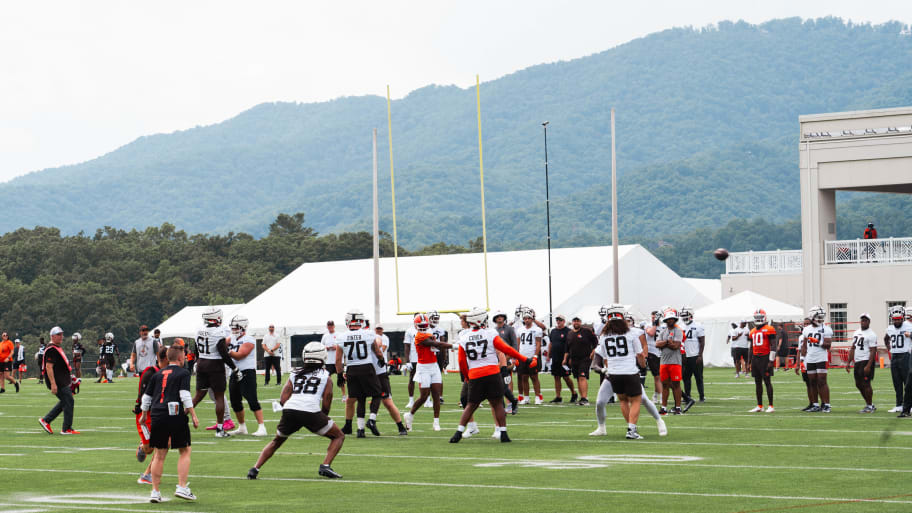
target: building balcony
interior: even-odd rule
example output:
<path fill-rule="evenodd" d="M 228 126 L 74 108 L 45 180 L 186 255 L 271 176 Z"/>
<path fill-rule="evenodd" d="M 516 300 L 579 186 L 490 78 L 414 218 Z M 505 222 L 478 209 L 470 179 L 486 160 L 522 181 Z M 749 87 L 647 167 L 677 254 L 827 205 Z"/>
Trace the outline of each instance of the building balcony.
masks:
<path fill-rule="evenodd" d="M 777 250 L 775 251 L 763 251 L 731 252 L 726 262 L 726 274 L 750 274 L 773 273 L 800 273 L 802 269 L 802 250 Z"/>
<path fill-rule="evenodd" d="M 826 265 L 851 264 L 885 264 L 912 263 L 912 237 L 905 237 L 901 238 L 867 239 L 825 241 L 825 261 Z"/>

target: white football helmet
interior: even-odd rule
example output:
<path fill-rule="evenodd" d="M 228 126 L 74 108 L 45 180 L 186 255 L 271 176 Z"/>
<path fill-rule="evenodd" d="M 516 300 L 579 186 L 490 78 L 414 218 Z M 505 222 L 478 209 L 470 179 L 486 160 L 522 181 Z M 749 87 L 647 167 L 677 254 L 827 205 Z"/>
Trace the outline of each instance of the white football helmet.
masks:
<path fill-rule="evenodd" d="M 603 322 L 605 322 L 609 307 L 609 305 L 602 305 L 599 310 L 598 314 L 600 318 Z"/>
<path fill-rule="evenodd" d="M 663 309 L 662 316 L 662 321 L 665 322 L 671 319 L 678 320 L 679 316 L 676 310 L 670 307 Z"/>
<path fill-rule="evenodd" d="M 306 344 L 302 352 L 302 363 L 312 363 L 325 364 L 327 357 L 327 351 L 324 345 L 318 341 L 313 341 Z"/>
<path fill-rule="evenodd" d="M 432 310 L 426 313 L 431 327 L 435 327 L 439 324 L 440 318 L 440 314 L 436 310 Z"/>
<path fill-rule="evenodd" d="M 692 308 L 688 306 L 683 306 L 680 311 L 680 315 L 682 320 L 686 323 L 690 323 L 693 319 L 694 313 Z"/>
<path fill-rule="evenodd" d="M 466 314 L 466 321 L 471 327 L 478 328 L 484 328 L 487 324 L 488 316 L 488 312 L 483 308 L 479 307 L 475 307 Z"/>
<path fill-rule="evenodd" d="M 629 312 L 628 311 L 625 315 L 625 320 L 627 320 L 629 325 L 633 326 L 637 324 L 635 318 L 633 314 Z"/>
<path fill-rule="evenodd" d="M 890 308 L 890 319 L 895 321 L 896 320 L 901 320 L 905 318 L 906 314 L 905 308 L 900 305 L 895 305 Z"/>
<path fill-rule="evenodd" d="M 617 319 L 624 320 L 626 312 L 623 305 L 617 304 L 612 304 L 607 306 L 604 318 L 603 318 L 605 322 L 609 322 L 610 320 Z"/>
<path fill-rule="evenodd" d="M 345 315 L 345 323 L 349 330 L 355 330 L 360 329 L 364 324 L 365 317 L 362 311 L 358 309 L 350 309 Z"/>
<path fill-rule="evenodd" d="M 104 337 L 106 342 L 113 342 L 114 338 L 114 337 L 113 333 L 109 332 L 107 333 L 106 333 Z"/>
<path fill-rule="evenodd" d="M 520 319 L 521 318 L 523 321 L 527 318 L 534 319 L 535 317 L 534 312 L 531 308 L 527 307 L 522 311 Z"/>
<path fill-rule="evenodd" d="M 813 322 L 817 323 L 821 323 L 825 321 L 826 312 L 824 308 L 820 306 L 814 306 L 809 310 L 808 317 Z"/>
<path fill-rule="evenodd" d="M 76 342 L 77 342 L 81 341 L 82 337 L 80 333 L 77 332 L 72 335 L 72 339 Z"/>
<path fill-rule="evenodd" d="M 222 310 L 215 306 L 208 306 L 204 311 L 202 315 L 202 319 L 207 326 L 217 326 L 221 325 L 222 315 Z"/>
<path fill-rule="evenodd" d="M 514 314 L 515 318 L 520 319 L 522 318 L 522 315 L 524 311 L 527 307 L 521 304 L 517 306 Z"/>
<path fill-rule="evenodd" d="M 498 310 L 496 311 L 495 311 L 491 317 L 491 319 L 496 321 L 497 317 L 502 316 L 504 317 L 504 321 L 508 320 L 507 319 L 507 315 L 504 311 Z"/>
<path fill-rule="evenodd" d="M 232 332 L 246 332 L 246 329 L 249 323 L 248 319 L 244 316 L 240 315 L 236 315 L 231 319 L 229 326 Z"/>

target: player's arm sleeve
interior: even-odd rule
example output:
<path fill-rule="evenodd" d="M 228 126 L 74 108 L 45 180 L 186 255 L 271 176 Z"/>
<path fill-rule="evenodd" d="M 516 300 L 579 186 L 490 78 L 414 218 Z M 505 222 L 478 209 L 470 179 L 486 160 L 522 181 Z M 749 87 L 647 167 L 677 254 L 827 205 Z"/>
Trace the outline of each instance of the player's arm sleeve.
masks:
<path fill-rule="evenodd" d="M 191 378 L 189 372 L 186 372 L 181 378 L 179 385 L 180 386 L 179 393 L 180 398 L 183 405 L 185 409 L 193 408 L 193 403 L 192 396 L 190 390 L 190 384 Z"/>
<path fill-rule="evenodd" d="M 236 370 L 236 364 L 230 356 L 227 346 L 226 339 L 222 338 L 217 342 L 216 348 L 222 359 L 225 364 L 229 366 L 232 370 Z"/>
<path fill-rule="evenodd" d="M 513 358 L 518 359 L 525 362 L 528 358 L 522 355 L 512 347 L 508 344 L 503 341 L 498 335 L 494 340 L 494 347 L 498 350 Z"/>
<path fill-rule="evenodd" d="M 458 353 L 458 359 L 460 371 L 463 376 L 468 376 L 468 364 L 466 355 L 464 350 L 462 346 L 459 346 Z M 495 346 L 496 348 L 496 341 Z"/>
<path fill-rule="evenodd" d="M 152 402 L 152 398 L 150 394 L 145 394 L 142 396 L 141 407 L 141 411 L 149 411 Z"/>

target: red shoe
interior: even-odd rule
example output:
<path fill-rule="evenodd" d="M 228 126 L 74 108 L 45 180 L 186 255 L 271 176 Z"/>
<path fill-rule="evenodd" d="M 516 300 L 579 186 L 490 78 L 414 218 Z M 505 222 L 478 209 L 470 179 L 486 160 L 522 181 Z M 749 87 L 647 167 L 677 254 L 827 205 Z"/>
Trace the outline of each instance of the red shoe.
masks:
<path fill-rule="evenodd" d="M 49 434 L 53 434 L 53 431 L 49 423 L 45 422 L 43 418 L 39 418 L 38 421 L 42 428 Z"/>
<path fill-rule="evenodd" d="M 223 429 L 227 431 L 229 430 L 233 430 L 236 426 L 233 420 L 229 419 L 223 423 Z M 214 424 L 214 425 L 207 427 L 206 430 L 216 430 L 217 428 L 217 424 Z"/>
<path fill-rule="evenodd" d="M 59 434 L 66 435 L 76 435 L 81 434 L 80 432 L 72 429 L 67 429 L 69 430 L 64 430 Z"/>
<path fill-rule="evenodd" d="M 214 425 L 204 428 L 207 430 L 215 430 L 217 429 L 217 425 L 216 424 L 212 424 Z"/>

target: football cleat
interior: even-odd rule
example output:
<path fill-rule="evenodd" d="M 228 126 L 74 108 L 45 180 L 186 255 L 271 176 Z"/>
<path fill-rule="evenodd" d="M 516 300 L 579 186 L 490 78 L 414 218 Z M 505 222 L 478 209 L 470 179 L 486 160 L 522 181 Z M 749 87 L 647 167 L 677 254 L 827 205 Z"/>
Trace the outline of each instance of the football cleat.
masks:
<path fill-rule="evenodd" d="M 893 408 L 889 410 L 888 409 L 888 413 L 894 413 L 901 412 L 902 410 L 902 406 L 897 406 Z"/>
<path fill-rule="evenodd" d="M 510 413 L 511 415 L 515 415 L 518 411 L 518 401 L 517 401 L 514 396 L 514 400 L 511 403 L 511 408 Z"/>
<path fill-rule="evenodd" d="M 238 426 L 237 429 L 233 430 L 229 432 L 229 435 L 233 436 L 238 435 L 248 435 L 248 430 L 247 432 L 246 426 Z"/>
<path fill-rule="evenodd" d="M 181 498 L 187 500 L 196 500 L 197 498 L 192 492 L 189 487 L 182 487 L 178 485 L 174 494 L 175 497 Z"/>
<path fill-rule="evenodd" d="M 667 415 L 668 413 L 668 409 L 667 411 L 666 407 L 662 406 L 661 408 L 660 406 L 659 413 L 661 415 Z"/>
<path fill-rule="evenodd" d="M 773 406 L 771 405 L 764 410 L 765 413 L 771 413 L 775 412 L 775 410 Z"/>
<path fill-rule="evenodd" d="M 824 404 L 820 411 L 823 413 L 831 413 L 831 406 L 828 404 Z"/>
<path fill-rule="evenodd" d="M 252 436 L 259 437 L 263 437 L 268 435 L 265 425 L 260 425 L 260 427 L 255 432 L 250 435 Z"/>
<path fill-rule="evenodd" d="M 160 491 L 153 490 L 151 493 L 150 498 L 150 502 L 153 503 L 161 503 L 162 501 L 162 496 L 160 492 Z"/>
<path fill-rule="evenodd" d="M 671 412 L 674 415 L 682 415 L 683 413 L 682 409 L 679 407 L 674 407 Z"/>
<path fill-rule="evenodd" d="M 398 431 L 399 436 L 407 436 L 408 434 L 408 430 L 403 427 L 404 428 L 399 429 L 399 433 Z"/>
<path fill-rule="evenodd" d="M 542 397 L 540 396 L 536 396 L 534 402 L 535 405 L 540 405 L 544 402 Z"/>
<path fill-rule="evenodd" d="M 523 398 L 517 402 L 520 405 L 526 405 L 530 404 L 530 403 L 528 398 Z"/>
<path fill-rule="evenodd" d="M 632 429 L 628 429 L 626 435 L 626 439 L 640 440 L 644 438 L 638 432 L 636 428 Z"/>
<path fill-rule="evenodd" d="M 587 406 L 590 404 L 588 399 L 587 398 L 583 398 L 579 400 L 577 404 L 580 406 Z M 612 402 L 614 401 L 610 401 L 608 402 Z"/>
<path fill-rule="evenodd" d="M 500 439 L 501 443 L 509 443 L 512 441 L 509 437 L 506 430 L 500 432 Z"/>
<path fill-rule="evenodd" d="M 351 435 L 352 433 L 352 426 L 351 421 L 350 419 L 345 421 L 345 423 L 341 429 L 342 433 L 346 435 Z"/>
<path fill-rule="evenodd" d="M 858 413 L 863 414 L 871 413 L 874 411 L 871 407 L 866 405 L 865 407 L 858 411 Z"/>
<path fill-rule="evenodd" d="M 682 411 L 686 413 L 690 408 L 696 404 L 696 402 L 694 399 L 690 398 L 686 403 Z"/>
<path fill-rule="evenodd" d="M 359 438 L 366 438 L 365 430 L 363 429 L 359 429 L 358 428 L 356 437 Z"/>
<path fill-rule="evenodd" d="M 749 410 L 750 413 L 761 412 L 763 411 L 763 407 L 759 405 L 753 408 L 754 409 Z"/>
<path fill-rule="evenodd" d="M 369 419 L 366 423 L 366 427 L 371 431 L 372 435 L 377 436 L 381 436 L 381 434 L 378 429 L 375 420 Z"/>
<path fill-rule="evenodd" d="M 468 438 L 476 434 L 480 433 L 480 431 L 477 426 L 478 425 L 473 425 L 469 427 L 468 427 L 464 434 L 464 438 Z"/>
<path fill-rule="evenodd" d="M 63 430 L 59 433 L 62 435 L 78 435 L 82 433 L 78 431 L 73 429 L 65 429 L 67 430 Z"/>
<path fill-rule="evenodd" d="M 410 412 L 406 412 L 403 416 L 404 423 L 407 430 L 411 431 L 412 428 L 413 416 Z"/>
<path fill-rule="evenodd" d="M 224 421 L 223 425 L 223 429 L 227 430 L 231 430 L 237 427 L 233 420 L 229 418 Z"/>
<path fill-rule="evenodd" d="M 814 405 L 806 412 L 819 412 L 821 411 L 821 407 L 816 405 Z"/>
<path fill-rule="evenodd" d="M 252 467 L 248 472 L 246 476 L 248 480 L 253 480 L 257 479 L 259 471 L 256 467 Z"/>
<path fill-rule="evenodd" d="M 216 429 L 215 437 L 220 438 L 227 438 L 231 436 L 225 429 L 220 430 Z"/>
<path fill-rule="evenodd" d="M 423 405 L 423 407 L 428 408 L 432 408 L 433 406 L 432 399 L 429 397 L 425 402 Z"/>
<path fill-rule="evenodd" d="M 810 404 L 801 410 L 803 412 L 810 412 L 814 408 L 814 404 Z"/>
<path fill-rule="evenodd" d="M 500 440 L 500 433 L 499 428 L 498 430 L 496 426 L 494 432 L 491 436 L 491 438 Z"/>
<path fill-rule="evenodd" d="M 146 474 L 140 474 L 140 476 L 137 481 L 138 484 L 152 484 L 151 476 L 152 475 L 148 473 Z"/>
<path fill-rule="evenodd" d="M 319 468 L 318 475 L 329 478 L 342 478 L 342 476 L 333 470 L 330 465 L 325 464 L 321 464 Z"/>
<path fill-rule="evenodd" d="M 549 401 L 549 404 L 553 404 L 562 403 L 562 397 L 556 397 Z"/>
<path fill-rule="evenodd" d="M 606 436 L 607 434 L 606 427 L 604 426 L 597 426 L 599 427 L 588 435 L 591 436 Z"/>
<path fill-rule="evenodd" d="M 452 436 L 449 441 L 451 443 L 458 443 L 462 440 L 463 436 L 463 433 L 459 431 L 456 431 Z"/>
<path fill-rule="evenodd" d="M 658 432 L 659 436 L 666 436 L 668 433 L 667 427 L 663 419 L 660 418 L 656 420 Z"/>
<path fill-rule="evenodd" d="M 18 381 L 14 383 L 16 393 L 19 393 L 20 389 L 20 385 Z M 78 393 L 78 388 L 79 390 L 78 384 L 76 388 L 76 393 Z"/>
<path fill-rule="evenodd" d="M 576 392 L 572 393 L 569 402 L 572 403 L 576 403 L 578 400 L 578 396 Z"/>
<path fill-rule="evenodd" d="M 441 428 L 438 419 L 434 419 L 433 426 L 432 426 L 434 431 L 441 431 Z"/>
<path fill-rule="evenodd" d="M 912 416 L 912 413 L 906 411 L 902 411 L 897 417 L 898 418 L 904 418 Z"/>
<path fill-rule="evenodd" d="M 49 423 L 44 420 L 43 418 L 39 418 L 38 421 L 42 428 L 49 434 L 53 434 L 53 431 Z"/>

